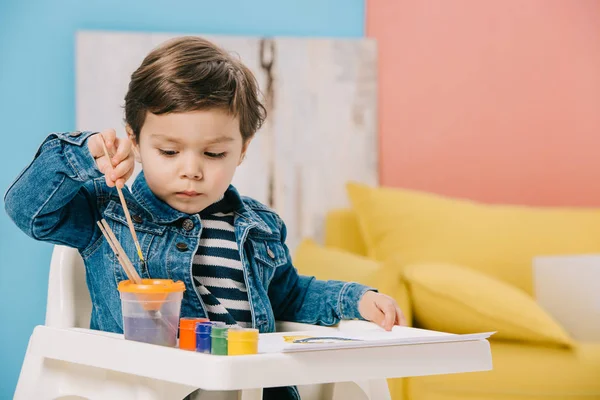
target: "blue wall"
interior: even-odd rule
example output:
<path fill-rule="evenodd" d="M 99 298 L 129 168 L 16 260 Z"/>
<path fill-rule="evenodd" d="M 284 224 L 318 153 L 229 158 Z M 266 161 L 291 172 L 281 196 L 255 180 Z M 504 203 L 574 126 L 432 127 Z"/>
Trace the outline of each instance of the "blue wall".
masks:
<path fill-rule="evenodd" d="M 0 159 L 0 193 L 4 193 L 12 180 L 29 161 L 48 132 L 72 130 L 75 124 L 74 53 L 74 35 L 77 30 L 86 29 L 251 35 L 358 37 L 364 35 L 364 0 L 222 0 L 218 1 L 196 0 L 176 0 L 168 2 L 153 0 L 84 0 L 0 0 L 0 136 L 3 150 Z M 28 339 L 34 326 L 44 322 L 48 268 L 52 246 L 33 241 L 18 230 L 5 215 L 3 203 L 0 221 L 0 400 L 12 398 Z"/>

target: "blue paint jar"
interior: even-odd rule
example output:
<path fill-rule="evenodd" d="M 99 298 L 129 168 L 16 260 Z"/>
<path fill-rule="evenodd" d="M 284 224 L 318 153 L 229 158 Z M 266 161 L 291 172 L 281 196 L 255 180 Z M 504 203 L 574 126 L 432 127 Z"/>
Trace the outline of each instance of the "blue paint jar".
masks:
<path fill-rule="evenodd" d="M 196 352 L 206 353 L 211 354 L 211 338 L 212 322 L 200 322 L 196 324 Z"/>

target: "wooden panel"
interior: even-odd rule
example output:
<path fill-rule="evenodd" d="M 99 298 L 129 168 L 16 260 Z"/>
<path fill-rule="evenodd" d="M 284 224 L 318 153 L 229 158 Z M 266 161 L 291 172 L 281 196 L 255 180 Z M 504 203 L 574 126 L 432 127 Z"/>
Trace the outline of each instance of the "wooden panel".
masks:
<path fill-rule="evenodd" d="M 378 169 L 376 122 L 376 90 L 377 82 L 376 49 L 374 41 L 366 39 L 263 38 L 247 37 L 203 36 L 237 54 L 256 76 L 267 103 L 269 115 L 266 123 L 253 140 L 246 159 L 237 172 L 233 183 L 241 192 L 271 206 L 282 216 L 288 227 L 288 244 L 292 251 L 302 237 L 322 238 L 324 215 L 329 209 L 348 206 L 344 185 L 349 179 L 376 185 Z M 79 32 L 77 39 L 77 128 L 98 130 L 115 126 L 120 137 L 124 135 L 123 106 L 129 77 L 152 48 L 177 35 L 161 34 L 100 32 Z"/>

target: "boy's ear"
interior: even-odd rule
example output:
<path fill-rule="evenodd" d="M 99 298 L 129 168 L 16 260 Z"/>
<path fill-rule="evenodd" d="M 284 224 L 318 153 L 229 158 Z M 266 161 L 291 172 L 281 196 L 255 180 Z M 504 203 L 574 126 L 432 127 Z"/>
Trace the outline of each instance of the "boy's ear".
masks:
<path fill-rule="evenodd" d="M 134 153 L 134 156 L 136 161 L 141 163 L 141 158 L 139 150 L 139 144 L 137 140 L 133 131 L 129 125 L 126 125 L 126 132 L 128 136 L 132 143 L 132 149 Z"/>
<path fill-rule="evenodd" d="M 242 150 L 238 164 L 238 167 L 244 161 L 246 154 L 248 148 L 251 141 L 251 139 L 248 139 L 243 145 Z"/>

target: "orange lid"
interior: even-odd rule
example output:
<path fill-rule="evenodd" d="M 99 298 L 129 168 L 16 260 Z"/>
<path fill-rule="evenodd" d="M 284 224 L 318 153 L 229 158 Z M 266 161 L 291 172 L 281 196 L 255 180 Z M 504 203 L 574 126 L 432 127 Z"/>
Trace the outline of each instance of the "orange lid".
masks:
<path fill-rule="evenodd" d="M 185 291 L 185 284 L 181 281 L 174 282 L 172 279 L 142 279 L 142 283 L 137 285 L 127 280 L 121 281 L 118 285 L 118 291 L 123 292 L 145 294 L 153 294 L 179 292 Z"/>
<path fill-rule="evenodd" d="M 185 317 L 180 319 L 180 329 L 189 330 L 195 330 L 196 324 L 196 323 L 203 322 L 209 322 L 209 318 L 199 318 Z"/>

